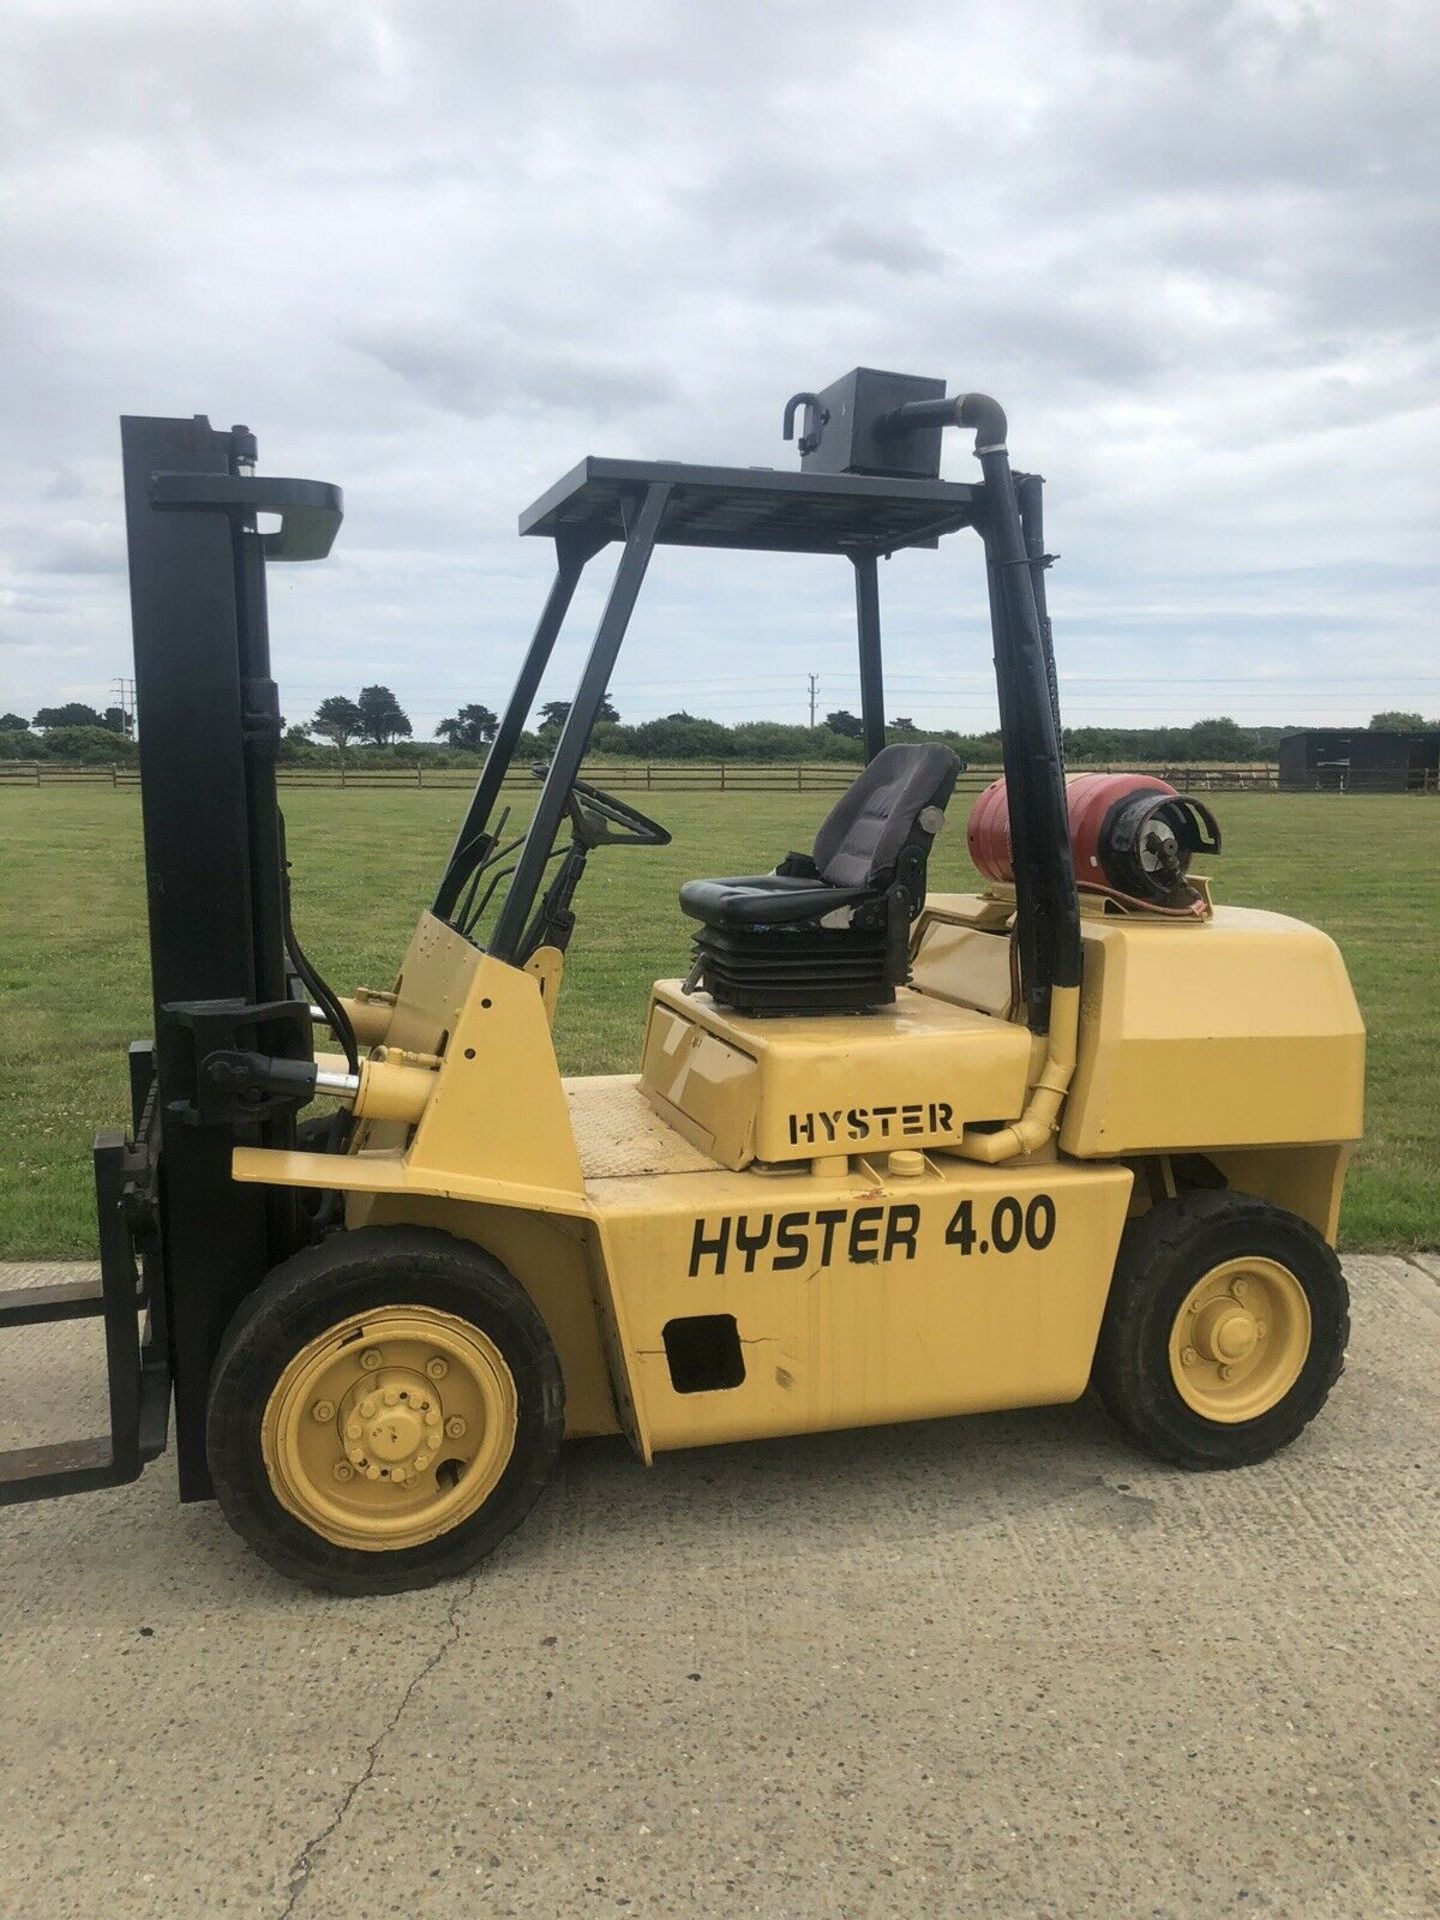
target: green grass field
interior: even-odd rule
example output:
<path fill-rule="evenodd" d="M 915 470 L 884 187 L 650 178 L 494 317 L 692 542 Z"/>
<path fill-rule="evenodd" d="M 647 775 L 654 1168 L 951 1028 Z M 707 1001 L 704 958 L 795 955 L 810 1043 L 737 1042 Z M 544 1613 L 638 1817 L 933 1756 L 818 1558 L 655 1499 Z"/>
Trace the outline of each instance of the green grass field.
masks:
<path fill-rule="evenodd" d="M 126 1120 L 125 1044 L 149 1030 L 139 799 L 133 792 L 67 790 L 0 793 L 0 923 L 4 929 L 0 976 L 0 1256 L 88 1255 L 95 1244 L 88 1152 L 94 1130 Z M 1342 1240 L 1352 1250 L 1433 1245 L 1440 1236 L 1440 961 L 1440 804 L 1425 799 L 1251 796 L 1221 802 L 1227 850 L 1214 875 L 1222 899 L 1290 912 L 1326 928 L 1344 949 L 1370 1031 L 1367 1134 L 1349 1185 Z M 633 1071 L 650 979 L 686 971 L 689 939 L 674 898 L 689 875 L 763 870 L 789 847 L 808 844 L 824 802 L 815 796 L 687 794 L 656 800 L 676 838 L 668 849 L 600 850 L 578 897 L 579 922 L 558 1021 L 557 1040 L 567 1072 Z M 285 796 L 300 937 L 335 986 L 389 985 L 419 908 L 431 894 L 464 801 L 458 792 L 293 792 Z M 936 887 L 970 883 L 959 810 L 931 865 Z"/>

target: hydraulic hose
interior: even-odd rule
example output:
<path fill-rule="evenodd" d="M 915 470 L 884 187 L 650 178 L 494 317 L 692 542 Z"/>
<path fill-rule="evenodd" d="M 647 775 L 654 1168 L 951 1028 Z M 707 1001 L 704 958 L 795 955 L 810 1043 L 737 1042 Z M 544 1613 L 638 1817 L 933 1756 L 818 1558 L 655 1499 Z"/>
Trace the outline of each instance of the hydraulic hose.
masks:
<path fill-rule="evenodd" d="M 328 1024 L 339 1042 L 353 1075 L 359 1072 L 358 1048 L 354 1028 L 342 1003 L 315 968 L 301 947 L 294 929 L 291 910 L 291 894 L 285 824 L 282 814 L 279 819 L 281 881 L 282 933 L 285 946 L 294 969 L 313 1002 L 320 1007 Z"/>

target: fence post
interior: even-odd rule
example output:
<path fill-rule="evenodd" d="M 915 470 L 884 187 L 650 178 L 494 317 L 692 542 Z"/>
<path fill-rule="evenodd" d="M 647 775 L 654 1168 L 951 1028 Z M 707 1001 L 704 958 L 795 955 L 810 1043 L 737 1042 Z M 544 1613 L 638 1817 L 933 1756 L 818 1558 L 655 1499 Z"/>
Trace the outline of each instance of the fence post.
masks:
<path fill-rule="evenodd" d="M 118 769 L 113 762 L 110 769 L 112 789 L 118 787 Z"/>
<path fill-rule="evenodd" d="M 723 761 L 719 763 L 719 783 L 721 792 L 725 791 L 726 786 L 725 773 L 725 765 Z"/>

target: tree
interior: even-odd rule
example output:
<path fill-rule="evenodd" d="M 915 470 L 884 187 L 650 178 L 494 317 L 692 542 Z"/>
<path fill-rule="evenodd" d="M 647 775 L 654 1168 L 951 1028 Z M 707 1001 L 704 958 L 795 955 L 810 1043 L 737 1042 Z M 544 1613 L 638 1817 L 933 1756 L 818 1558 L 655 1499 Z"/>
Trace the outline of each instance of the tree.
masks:
<path fill-rule="evenodd" d="M 1372 715 L 1368 724 L 1370 730 L 1389 733 L 1406 733 L 1426 730 L 1426 724 L 1420 713 L 1392 710 L 1379 712 Z"/>
<path fill-rule="evenodd" d="M 101 726 L 55 727 L 47 730 L 44 743 L 48 755 L 57 759 L 92 765 L 133 764 L 137 754 L 135 743 Z"/>
<path fill-rule="evenodd" d="M 891 719 L 889 726 L 892 732 L 901 736 L 913 736 L 919 732 L 912 717 L 896 717 Z"/>
<path fill-rule="evenodd" d="M 100 723 L 106 730 L 128 737 L 129 731 L 128 716 L 121 707 L 113 706 L 104 710 Z"/>
<path fill-rule="evenodd" d="M 1188 753 L 1185 757 L 1199 761 L 1242 762 L 1253 755 L 1253 737 L 1228 715 L 1198 720 L 1188 730 Z"/>
<path fill-rule="evenodd" d="M 9 732 L 14 731 L 25 732 L 29 730 L 30 723 L 24 718 L 12 712 L 0 713 L 0 732 Z"/>
<path fill-rule="evenodd" d="M 38 710 L 32 724 L 39 729 L 88 727 L 94 728 L 103 726 L 101 715 L 93 708 L 82 703 L 73 702 Z"/>
<path fill-rule="evenodd" d="M 498 716 L 484 704 L 470 704 L 460 708 L 456 715 L 440 722 L 436 729 L 437 738 L 446 739 L 455 748 L 478 752 L 493 741 L 498 725 Z"/>
<path fill-rule="evenodd" d="M 645 756 L 663 759 L 718 759 L 732 756 L 735 751 L 734 736 L 730 729 L 718 722 L 693 716 L 683 711 L 641 723 L 630 730 L 635 752 Z"/>
<path fill-rule="evenodd" d="M 392 691 L 384 685 L 373 685 L 361 689 L 357 703 L 361 717 L 361 735 L 376 746 L 383 748 L 399 738 L 409 738 L 413 731 L 411 723 Z"/>
<path fill-rule="evenodd" d="M 848 738 L 859 740 L 864 738 L 864 727 L 862 719 L 847 710 L 839 710 L 825 716 L 824 725 L 833 732 Z"/>
<path fill-rule="evenodd" d="M 539 727 L 542 732 L 549 730 L 560 731 L 567 720 L 572 702 L 555 700 L 545 704 L 540 710 Z M 621 718 L 607 694 L 601 698 L 596 717 L 597 721 L 617 723 Z"/>
<path fill-rule="evenodd" d="M 364 717 L 359 706 L 346 696 L 336 695 L 323 700 L 309 726 L 309 731 L 331 741 L 342 750 L 363 730 Z"/>

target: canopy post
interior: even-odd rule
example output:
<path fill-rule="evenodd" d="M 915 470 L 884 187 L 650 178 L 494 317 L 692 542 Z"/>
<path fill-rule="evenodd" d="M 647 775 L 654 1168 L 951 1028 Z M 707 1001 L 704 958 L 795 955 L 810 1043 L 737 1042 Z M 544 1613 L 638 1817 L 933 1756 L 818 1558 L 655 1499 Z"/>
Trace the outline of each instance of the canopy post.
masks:
<path fill-rule="evenodd" d="M 507 707 L 492 743 L 431 908 L 438 918 L 449 918 L 473 869 L 490 849 L 489 820 L 582 573 L 596 547 L 556 533 L 557 570 L 517 676 Z"/>
<path fill-rule="evenodd" d="M 851 554 L 855 577 L 861 699 L 865 757 L 867 764 L 885 747 L 885 721 L 877 558 L 874 552 Z"/>
<path fill-rule="evenodd" d="M 647 486 L 638 511 L 628 523 L 627 539 L 581 680 L 558 741 L 489 949 L 499 959 L 514 962 L 561 823 L 654 548 L 671 487 L 667 481 Z"/>

